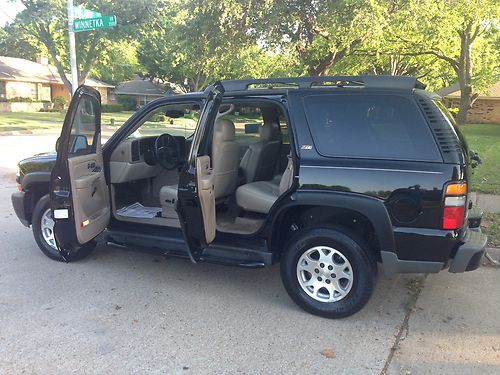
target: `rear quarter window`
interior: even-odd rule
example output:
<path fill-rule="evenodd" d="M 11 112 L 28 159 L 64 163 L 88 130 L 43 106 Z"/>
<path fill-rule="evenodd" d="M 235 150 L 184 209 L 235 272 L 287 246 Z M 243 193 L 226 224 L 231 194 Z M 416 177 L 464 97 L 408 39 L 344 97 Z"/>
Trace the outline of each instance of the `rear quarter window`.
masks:
<path fill-rule="evenodd" d="M 304 97 L 303 102 L 306 116 L 316 149 L 324 156 L 335 157 L 386 159 L 424 161 L 441 161 L 441 156 L 426 121 L 415 104 L 409 99 L 403 96 L 386 94 L 330 94 L 328 95 L 312 95 Z"/>

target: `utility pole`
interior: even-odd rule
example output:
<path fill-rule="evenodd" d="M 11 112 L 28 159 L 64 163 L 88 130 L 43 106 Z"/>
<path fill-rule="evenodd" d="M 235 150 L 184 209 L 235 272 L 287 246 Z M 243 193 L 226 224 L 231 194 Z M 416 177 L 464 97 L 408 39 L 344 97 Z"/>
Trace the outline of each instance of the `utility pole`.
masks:
<path fill-rule="evenodd" d="M 68 29 L 69 41 L 70 58 L 71 72 L 71 77 L 72 91 L 71 93 L 72 97 L 78 86 L 78 77 L 76 57 L 76 48 L 74 28 L 74 13 L 73 0 L 67 0 Z"/>

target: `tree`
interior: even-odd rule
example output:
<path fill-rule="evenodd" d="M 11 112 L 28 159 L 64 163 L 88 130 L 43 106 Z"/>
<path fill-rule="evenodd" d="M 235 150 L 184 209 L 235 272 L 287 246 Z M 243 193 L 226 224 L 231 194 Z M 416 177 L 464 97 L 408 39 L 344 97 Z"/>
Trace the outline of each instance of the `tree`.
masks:
<path fill-rule="evenodd" d="M 370 44 L 381 33 L 378 11 L 373 2 L 368 0 L 351 1 L 347 0 L 332 1 L 328 0 L 275 0 L 267 2 L 264 19 L 255 18 L 255 28 L 265 42 L 267 48 L 273 50 L 295 50 L 300 64 L 304 72 L 310 75 L 327 75 L 341 61 L 351 56 L 353 52 L 357 49 Z"/>
<path fill-rule="evenodd" d="M 107 56 L 108 49 L 117 41 L 129 40 L 136 32 L 137 28 L 149 18 L 150 9 L 155 6 L 156 1 L 139 0 L 127 1 L 99 0 L 85 5 L 88 9 L 93 9 L 108 15 L 112 14 L 117 15 L 119 24 L 116 28 L 82 32 L 76 35 L 78 75 L 78 81 L 81 85 L 86 79 L 99 60 Z M 71 93 L 71 83 L 66 73 L 69 67 L 69 61 L 67 33 L 66 0 L 19 0 L 27 8 L 17 15 L 14 25 L 23 29 L 25 34 L 32 38 L 32 46 L 39 48 L 40 43 L 46 51 L 57 69 L 61 79 Z"/>
<path fill-rule="evenodd" d="M 500 78 L 500 50 L 495 46 L 498 42 L 500 8 L 496 0 L 396 0 L 400 5 L 397 15 L 385 35 L 390 41 L 389 45 L 384 48 L 386 52 L 408 57 L 430 57 L 439 61 L 442 66 L 450 72 L 455 80 L 459 83 L 461 95 L 457 121 L 461 124 L 466 123 L 467 113 L 478 96 L 478 90 L 483 89 Z"/>
<path fill-rule="evenodd" d="M 255 36 L 250 33 L 250 14 L 257 14 L 259 1 L 249 0 L 223 0 L 216 2 L 209 0 L 177 0 L 169 2 L 165 8 L 158 11 L 152 29 L 144 29 L 140 37 L 140 46 L 138 50 L 138 60 L 146 70 L 149 77 L 185 85 L 185 90 L 198 91 L 217 79 L 238 78 L 246 76 L 272 75 L 274 71 L 280 70 L 287 63 L 269 64 L 276 61 L 277 54 L 269 54 L 257 46 Z"/>

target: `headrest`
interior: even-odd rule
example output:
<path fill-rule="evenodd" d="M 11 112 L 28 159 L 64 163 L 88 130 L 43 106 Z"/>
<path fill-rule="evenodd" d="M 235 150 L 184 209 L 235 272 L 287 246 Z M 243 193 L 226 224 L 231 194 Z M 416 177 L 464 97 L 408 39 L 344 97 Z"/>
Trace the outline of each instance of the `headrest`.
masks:
<path fill-rule="evenodd" d="M 235 128 L 234 124 L 231 120 L 225 119 L 218 119 L 215 124 L 214 137 L 220 137 L 222 141 L 231 141 L 235 139 Z"/>
<path fill-rule="evenodd" d="M 265 122 L 259 129 L 260 136 L 261 140 L 268 141 L 273 141 L 278 139 L 279 135 L 279 129 L 278 124 L 277 124 L 273 122 Z"/>

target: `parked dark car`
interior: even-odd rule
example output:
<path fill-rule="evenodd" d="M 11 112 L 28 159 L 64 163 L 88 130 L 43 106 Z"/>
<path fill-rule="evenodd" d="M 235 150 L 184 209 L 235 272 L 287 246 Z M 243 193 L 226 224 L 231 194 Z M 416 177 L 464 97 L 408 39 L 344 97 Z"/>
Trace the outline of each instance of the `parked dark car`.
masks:
<path fill-rule="evenodd" d="M 469 201 L 471 158 L 465 141 L 446 108 L 413 77 L 365 76 L 335 76 L 221 81 L 210 86 L 204 92 L 161 98 L 142 107 L 101 147 L 100 95 L 84 85 L 76 91 L 65 120 L 56 153 L 39 155 L 19 163 L 19 191 L 11 196 L 15 210 L 23 225 L 31 226 L 40 249 L 55 260 L 73 261 L 87 256 L 100 241 L 115 246 L 189 258 L 194 262 L 209 262 L 246 267 L 260 267 L 280 262 L 282 281 L 291 298 L 303 309 L 323 317 L 340 318 L 354 314 L 366 304 L 374 289 L 379 261 L 386 273 L 432 273 L 445 269 L 457 273 L 477 269 L 486 245 L 486 236 L 479 231 L 482 212 Z M 240 112 L 259 116 L 259 137 L 244 133 L 245 125 L 232 122 Z M 161 115 L 169 119 L 163 127 L 151 126 L 151 118 Z"/>

